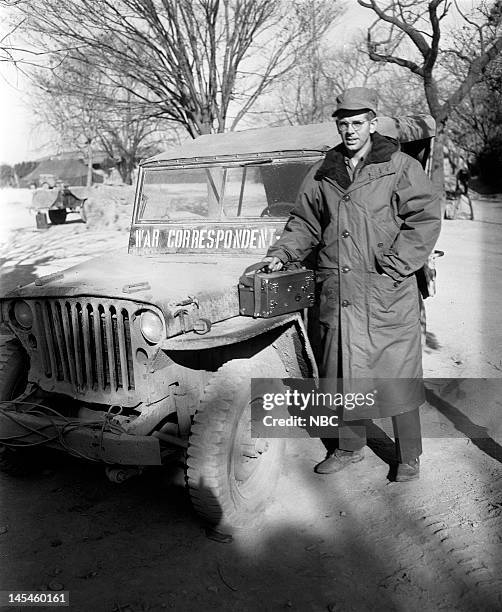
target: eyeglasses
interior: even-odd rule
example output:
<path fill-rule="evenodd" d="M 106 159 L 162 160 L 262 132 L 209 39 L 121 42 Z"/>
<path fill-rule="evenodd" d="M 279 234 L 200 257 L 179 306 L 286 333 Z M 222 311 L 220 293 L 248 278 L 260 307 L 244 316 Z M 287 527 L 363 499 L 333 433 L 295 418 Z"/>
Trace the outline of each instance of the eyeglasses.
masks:
<path fill-rule="evenodd" d="M 351 127 L 357 132 L 359 132 L 364 124 L 370 122 L 367 120 L 357 120 L 350 122 L 342 120 L 342 121 L 337 122 L 337 126 L 339 131 L 341 132 L 345 132 Z"/>

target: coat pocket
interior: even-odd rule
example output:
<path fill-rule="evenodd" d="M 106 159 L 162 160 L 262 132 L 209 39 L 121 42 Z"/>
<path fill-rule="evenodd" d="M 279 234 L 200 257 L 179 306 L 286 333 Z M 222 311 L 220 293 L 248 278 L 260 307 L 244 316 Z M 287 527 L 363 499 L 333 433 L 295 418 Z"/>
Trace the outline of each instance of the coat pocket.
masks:
<path fill-rule="evenodd" d="M 319 322 L 329 328 L 334 328 L 338 327 L 339 309 L 339 283 L 338 276 L 335 272 L 334 274 L 324 275 L 318 274 L 319 309 Z"/>
<path fill-rule="evenodd" d="M 371 246 L 377 259 L 384 252 L 388 251 L 394 243 L 399 232 L 399 229 L 394 224 L 379 222 L 372 228 L 371 237 L 372 242 Z"/>
<path fill-rule="evenodd" d="M 417 324 L 419 320 L 419 294 L 415 275 L 411 275 L 400 282 L 395 281 L 387 275 L 379 274 L 371 274 L 371 311 L 370 322 L 372 327 L 399 327 Z"/>

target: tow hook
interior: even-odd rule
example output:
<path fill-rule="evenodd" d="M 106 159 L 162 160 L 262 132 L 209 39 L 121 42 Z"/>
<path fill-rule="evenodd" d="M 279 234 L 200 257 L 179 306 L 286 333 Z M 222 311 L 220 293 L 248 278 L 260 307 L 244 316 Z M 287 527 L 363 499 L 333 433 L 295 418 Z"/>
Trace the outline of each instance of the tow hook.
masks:
<path fill-rule="evenodd" d="M 188 296 L 188 298 L 175 304 L 178 308 L 173 313 L 173 318 L 179 317 L 180 323 L 180 328 L 182 333 L 189 331 L 190 323 L 192 316 L 194 310 L 199 310 L 200 306 L 198 299 L 194 296 Z M 195 329 L 196 333 L 207 333 L 210 328 L 210 322 L 204 319 L 196 319 L 197 324 L 195 327 L 203 331 L 198 331 Z M 189 311 L 188 306 L 193 306 Z M 194 326 L 193 321 L 192 323 L 192 328 Z M 187 322 L 186 318 L 190 319 Z M 209 323 L 209 328 L 207 324 L 207 323 Z"/>
<path fill-rule="evenodd" d="M 107 466 L 105 469 L 105 473 L 108 479 L 112 482 L 117 483 L 121 483 L 137 475 L 140 475 L 143 471 L 143 467 L 139 466 L 133 466 L 129 467 L 123 466 Z"/>
<path fill-rule="evenodd" d="M 176 306 L 178 306 L 182 307 L 191 305 L 193 304 L 199 310 L 200 306 L 198 299 L 194 296 L 188 296 L 188 298 L 177 303 L 176 302 Z"/>

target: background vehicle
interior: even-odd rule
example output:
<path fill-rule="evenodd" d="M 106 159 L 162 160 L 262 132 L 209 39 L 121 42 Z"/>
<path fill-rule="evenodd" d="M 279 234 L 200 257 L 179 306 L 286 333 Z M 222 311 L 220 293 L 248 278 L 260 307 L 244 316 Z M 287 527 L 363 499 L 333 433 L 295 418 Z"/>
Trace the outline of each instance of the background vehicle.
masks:
<path fill-rule="evenodd" d="M 57 183 L 57 179 L 55 175 L 53 174 L 49 174 L 45 173 L 47 174 L 40 174 L 39 179 L 39 186 L 44 189 L 53 188 L 55 187 Z"/>
<path fill-rule="evenodd" d="M 251 524 L 272 492 L 281 467 L 284 440 L 250 437 L 250 378 L 317 377 L 312 345 L 301 311 L 262 320 L 239 315 L 238 280 L 245 267 L 259 260 L 281 232 L 304 177 L 315 162 L 339 140 L 334 123 L 204 135 L 180 147 L 147 160 L 140 167 L 128 254 L 112 253 L 105 259 L 93 260 L 16 289 L 0 301 L 2 320 L 14 337 L 2 343 L 0 357 L 0 441 L 4 446 L 4 464 L 33 445 L 46 444 L 104 464 L 109 478 L 119 482 L 150 465 L 160 465 L 173 456 L 182 456 L 186 466 L 186 481 L 194 507 L 204 519 L 224 531 Z M 401 139 L 403 149 L 426 163 L 435 126 L 430 116 L 379 119 L 379 132 Z"/>
<path fill-rule="evenodd" d="M 85 203 L 88 198 L 88 188 L 75 186 L 70 187 L 65 185 L 59 184 L 53 187 L 48 187 L 35 190 L 33 193 L 32 205 L 37 212 L 37 227 L 44 227 L 47 223 L 47 214 L 51 223 L 55 225 L 64 224 L 69 213 L 76 213 L 80 215 L 81 220 L 85 223 L 87 222 L 87 215 Z"/>

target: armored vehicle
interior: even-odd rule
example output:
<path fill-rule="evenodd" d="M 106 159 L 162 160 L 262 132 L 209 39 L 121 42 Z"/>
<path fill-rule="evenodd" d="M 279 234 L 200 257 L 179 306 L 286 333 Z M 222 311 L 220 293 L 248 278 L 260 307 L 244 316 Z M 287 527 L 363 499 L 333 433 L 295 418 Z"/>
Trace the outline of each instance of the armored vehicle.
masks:
<path fill-rule="evenodd" d="M 114 253 L 38 279 L 1 299 L 2 324 L 12 336 L 2 341 L 0 359 L 0 441 L 4 466 L 35 445 L 48 445 L 103 464 L 109 478 L 118 482 L 148 466 L 160 466 L 172 456 L 181 456 L 185 462 L 187 486 L 195 509 L 208 522 L 226 529 L 250 524 L 273 490 L 281 468 L 284 440 L 252 438 L 250 432 L 250 378 L 316 377 L 317 369 L 302 310 L 265 318 L 240 315 L 238 281 L 245 267 L 260 260 L 282 231 L 305 175 L 339 139 L 334 123 L 260 129 L 201 137 L 141 163 L 127 253 Z M 379 119 L 379 132 L 399 139 L 403 149 L 426 163 L 435 127 L 429 116 Z"/>

